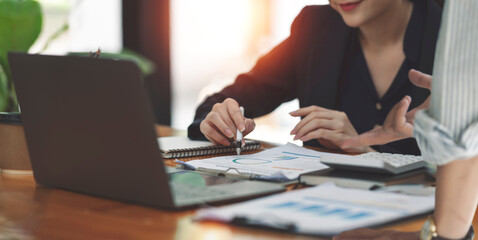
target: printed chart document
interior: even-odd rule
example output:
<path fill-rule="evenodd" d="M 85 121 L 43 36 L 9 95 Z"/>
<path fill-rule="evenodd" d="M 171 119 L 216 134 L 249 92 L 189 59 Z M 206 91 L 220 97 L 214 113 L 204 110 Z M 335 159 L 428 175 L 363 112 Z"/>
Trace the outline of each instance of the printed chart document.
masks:
<path fill-rule="evenodd" d="M 434 209 L 434 196 L 415 196 L 396 193 L 388 193 L 337 187 L 331 182 L 314 187 L 292 191 L 222 207 L 215 208 L 201 209 L 197 212 L 196 220 L 207 220 L 248 225 L 253 225 L 268 228 L 275 228 L 298 233 L 322 236 L 329 236 L 336 235 L 344 231 L 388 223 L 392 221 L 430 212 Z"/>
<path fill-rule="evenodd" d="M 331 153 L 318 152 L 289 143 L 279 147 L 266 150 L 255 154 L 226 156 L 198 160 L 188 161 L 187 163 L 179 162 L 194 170 L 207 172 L 235 174 L 247 176 L 252 179 L 259 179 L 275 181 L 288 181 L 297 179 L 301 174 L 327 168 L 329 168 L 320 162 L 320 157 Z"/>

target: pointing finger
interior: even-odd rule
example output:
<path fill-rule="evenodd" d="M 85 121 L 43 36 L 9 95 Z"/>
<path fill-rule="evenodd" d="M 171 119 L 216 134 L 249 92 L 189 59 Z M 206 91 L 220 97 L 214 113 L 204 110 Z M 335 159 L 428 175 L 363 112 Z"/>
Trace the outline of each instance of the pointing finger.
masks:
<path fill-rule="evenodd" d="M 409 71 L 409 78 L 411 82 L 415 85 L 419 87 L 424 88 L 431 90 L 431 88 L 432 76 L 429 75 L 413 69 Z"/>
<path fill-rule="evenodd" d="M 311 106 L 307 107 L 301 108 L 295 111 L 288 113 L 292 116 L 296 117 L 300 116 L 304 116 L 308 115 L 313 112 L 318 111 L 325 111 L 323 110 L 331 111 L 328 109 L 316 106 Z"/>

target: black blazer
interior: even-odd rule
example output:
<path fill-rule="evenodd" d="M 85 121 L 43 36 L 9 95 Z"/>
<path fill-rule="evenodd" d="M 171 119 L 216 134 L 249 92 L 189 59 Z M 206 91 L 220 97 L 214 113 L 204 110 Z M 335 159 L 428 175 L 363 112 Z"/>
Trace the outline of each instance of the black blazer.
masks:
<path fill-rule="evenodd" d="M 292 24 L 290 36 L 267 54 L 261 57 L 250 72 L 239 75 L 234 83 L 221 91 L 207 98 L 197 109 L 194 122 L 188 127 L 188 136 L 192 139 L 205 139 L 199 128 L 200 123 L 210 111 L 215 103 L 221 102 L 228 98 L 232 98 L 245 108 L 245 117 L 254 118 L 270 113 L 282 103 L 298 98 L 300 103 L 300 107 L 315 105 L 331 109 L 336 109 L 340 74 L 342 69 L 348 43 L 351 36 L 352 29 L 346 25 L 340 15 L 328 5 L 324 6 L 309 6 L 304 8 Z M 422 39 L 418 70 L 430 74 L 432 73 L 433 62 L 441 15 L 441 8 L 432 0 L 427 0 L 427 14 L 425 18 L 425 28 Z M 430 91 L 415 87 L 411 96 L 413 100 L 411 108 L 416 107 L 428 97 Z M 310 141 L 305 145 L 317 145 L 318 141 Z"/>

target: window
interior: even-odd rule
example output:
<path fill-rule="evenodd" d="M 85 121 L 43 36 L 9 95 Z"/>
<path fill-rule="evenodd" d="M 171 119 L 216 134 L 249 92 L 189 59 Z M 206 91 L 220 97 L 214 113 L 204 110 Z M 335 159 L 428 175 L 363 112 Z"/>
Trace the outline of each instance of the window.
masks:
<path fill-rule="evenodd" d="M 29 52 L 36 53 L 41 52 L 45 54 L 63 54 L 68 52 L 93 51 L 99 48 L 107 52 L 117 52 L 122 49 L 122 37 L 121 0 L 103 0 L 99 1 L 93 0 L 39 0 L 42 7 L 43 15 L 43 27 L 39 38 Z M 69 29 L 49 44 L 48 48 L 44 50 L 43 49 L 48 39 L 58 31 L 65 24 L 69 24 Z"/>

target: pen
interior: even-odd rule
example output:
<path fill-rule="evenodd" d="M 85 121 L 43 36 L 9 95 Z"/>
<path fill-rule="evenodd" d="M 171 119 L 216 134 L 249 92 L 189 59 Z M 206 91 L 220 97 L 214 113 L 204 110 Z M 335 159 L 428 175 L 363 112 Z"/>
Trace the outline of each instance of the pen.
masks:
<path fill-rule="evenodd" d="M 246 216 L 234 216 L 232 220 L 231 221 L 232 224 L 235 224 L 241 226 L 256 227 L 260 227 L 264 229 L 275 230 L 277 230 L 289 232 L 297 232 L 297 226 L 292 222 L 285 222 L 280 219 L 272 219 L 268 218 L 264 219 L 264 216 L 260 217 L 257 219 L 252 219 Z"/>
<path fill-rule="evenodd" d="M 242 143 L 243 139 L 243 135 L 239 128 L 238 130 L 237 128 L 236 141 L 236 151 L 237 155 L 240 155 L 241 153 Z M 240 110 L 242 115 L 244 118 L 244 109 L 241 105 Z"/>
<path fill-rule="evenodd" d="M 192 165 L 186 162 L 182 161 L 176 159 L 175 162 L 181 164 L 185 170 L 191 170 L 195 171 L 196 169 L 197 168 Z"/>
<path fill-rule="evenodd" d="M 214 175 L 217 176 L 219 176 L 231 178 L 235 178 L 251 180 L 255 179 L 256 175 L 255 174 L 247 173 L 241 173 L 236 170 L 234 171 L 236 172 L 230 172 L 230 169 L 224 170 L 209 169 L 201 167 L 198 167 L 196 170 L 200 172 L 201 172 Z"/>

